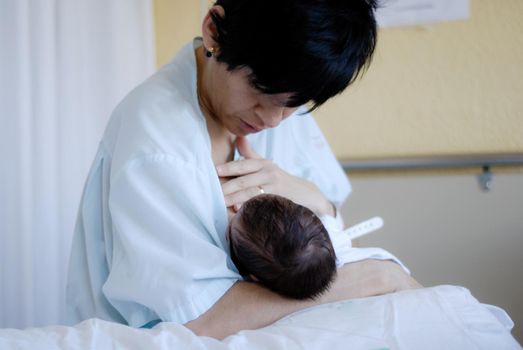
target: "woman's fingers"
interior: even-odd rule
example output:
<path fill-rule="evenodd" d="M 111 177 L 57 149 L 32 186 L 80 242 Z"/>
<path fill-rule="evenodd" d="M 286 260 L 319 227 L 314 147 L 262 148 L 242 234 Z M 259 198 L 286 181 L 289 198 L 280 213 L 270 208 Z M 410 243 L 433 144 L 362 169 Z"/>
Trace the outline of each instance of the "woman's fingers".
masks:
<path fill-rule="evenodd" d="M 262 171 L 234 178 L 222 184 L 222 190 L 224 195 L 226 196 L 239 191 L 251 188 L 252 187 L 257 187 L 265 185 L 267 182 L 265 173 Z"/>
<path fill-rule="evenodd" d="M 230 194 L 225 196 L 225 200 L 226 206 L 234 206 L 235 210 L 238 210 L 241 205 L 242 204 L 252 198 L 266 192 L 261 190 L 260 186 L 254 186 Z"/>
<path fill-rule="evenodd" d="M 253 150 L 245 137 L 239 136 L 235 142 L 239 152 L 245 159 L 226 163 L 216 167 L 218 175 L 223 178 L 229 177 L 233 178 L 222 184 L 222 189 L 224 196 L 226 206 L 233 207 L 237 212 L 241 204 L 255 196 L 266 192 L 266 188 L 271 179 L 271 175 L 275 168 L 274 164 L 271 161 L 264 159 Z"/>
<path fill-rule="evenodd" d="M 247 139 L 243 136 L 238 136 L 236 140 L 236 145 L 241 156 L 242 156 L 246 159 L 234 161 L 219 165 L 216 167 L 219 177 L 227 177 L 240 176 L 259 171 L 270 162 L 264 159 L 253 150 L 248 143 Z"/>
<path fill-rule="evenodd" d="M 243 203 L 252 198 L 263 193 L 270 193 L 283 196 L 314 211 L 318 215 L 336 215 L 332 205 L 314 184 L 305 180 L 288 174 L 271 161 L 262 158 L 250 148 L 246 138 L 239 136 L 236 141 L 236 145 L 240 153 L 245 159 L 226 163 L 216 166 L 217 174 L 222 178 L 232 178 L 222 184 L 222 189 L 225 201 L 227 207 L 232 207 L 236 212 Z"/>
<path fill-rule="evenodd" d="M 257 172 L 261 170 L 265 165 L 266 167 L 268 161 L 264 159 L 244 159 L 242 160 L 234 161 L 223 164 L 216 167 L 217 172 L 220 177 L 233 177 L 245 175 Z"/>

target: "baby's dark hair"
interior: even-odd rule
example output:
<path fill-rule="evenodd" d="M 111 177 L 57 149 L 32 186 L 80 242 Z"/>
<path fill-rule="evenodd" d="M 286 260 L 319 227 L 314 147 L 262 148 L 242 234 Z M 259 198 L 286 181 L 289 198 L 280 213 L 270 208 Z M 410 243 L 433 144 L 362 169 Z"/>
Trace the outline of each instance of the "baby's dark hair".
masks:
<path fill-rule="evenodd" d="M 309 209 L 280 196 L 265 194 L 253 198 L 243 204 L 239 214 L 240 225 L 229 232 L 231 258 L 242 276 L 248 276 L 252 275 L 262 284 L 273 291 L 287 297 L 298 299 L 314 299 L 327 290 L 332 282 L 336 274 L 336 256 L 328 233 L 319 218 Z"/>
<path fill-rule="evenodd" d="M 214 3 L 223 7 L 225 12 L 223 17 L 213 11 L 212 18 L 217 31 L 215 38 L 218 44 L 217 60 L 226 64 L 229 70 L 247 67 L 252 71 L 250 77 L 251 85 L 260 91 L 267 94 L 290 93 L 292 96 L 286 107 L 297 107 L 312 101 L 312 110 L 342 91 L 362 73 L 371 61 L 377 41 L 377 27 L 374 12 L 378 5 L 378 0 L 218 0 Z"/>

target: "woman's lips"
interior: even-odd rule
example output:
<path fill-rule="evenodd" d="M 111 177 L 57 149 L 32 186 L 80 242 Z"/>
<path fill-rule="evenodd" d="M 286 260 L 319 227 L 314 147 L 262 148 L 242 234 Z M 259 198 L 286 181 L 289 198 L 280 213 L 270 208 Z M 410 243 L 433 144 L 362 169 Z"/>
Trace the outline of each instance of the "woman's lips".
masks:
<path fill-rule="evenodd" d="M 245 120 L 240 119 L 242 128 L 243 129 L 247 132 L 250 133 L 254 133 L 258 132 L 262 130 L 262 128 L 259 128 L 244 121 Z"/>

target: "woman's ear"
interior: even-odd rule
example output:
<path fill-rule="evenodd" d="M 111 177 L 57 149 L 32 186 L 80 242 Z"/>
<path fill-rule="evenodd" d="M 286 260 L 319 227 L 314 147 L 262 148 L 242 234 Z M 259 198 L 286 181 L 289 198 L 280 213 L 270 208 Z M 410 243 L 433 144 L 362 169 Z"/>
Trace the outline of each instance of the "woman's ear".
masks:
<path fill-rule="evenodd" d="M 225 12 L 223 7 L 219 5 L 214 5 L 216 6 L 211 7 L 204 18 L 202 24 L 202 32 L 203 44 L 206 49 L 211 49 L 218 50 L 217 43 L 215 40 L 218 34 L 214 23 L 212 19 L 211 14 L 221 17 L 225 16 Z"/>

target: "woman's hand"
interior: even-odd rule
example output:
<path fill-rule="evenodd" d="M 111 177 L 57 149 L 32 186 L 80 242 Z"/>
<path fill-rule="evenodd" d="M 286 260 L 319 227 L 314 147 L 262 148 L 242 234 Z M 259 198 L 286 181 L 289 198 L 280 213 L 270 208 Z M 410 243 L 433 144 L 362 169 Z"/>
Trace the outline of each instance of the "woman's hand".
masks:
<path fill-rule="evenodd" d="M 243 203 L 253 197 L 263 193 L 269 193 L 279 195 L 287 198 L 310 209 L 317 215 L 328 215 L 335 216 L 335 211 L 334 207 L 314 184 L 298 177 L 288 174 L 271 161 L 263 158 L 253 151 L 250 147 L 245 137 L 239 136 L 236 142 L 239 152 L 245 159 L 237 161 L 230 162 L 217 166 L 217 171 L 219 176 L 225 178 L 233 178 L 222 184 L 222 188 L 225 198 L 226 205 L 233 208 L 237 211 Z"/>
<path fill-rule="evenodd" d="M 334 302 L 340 300 L 382 295 L 405 290 L 423 288 L 414 278 L 409 275 L 396 262 L 385 260 L 377 260 L 369 259 L 343 265 L 338 271 L 336 279 L 332 287 L 321 298 L 320 303 Z"/>

